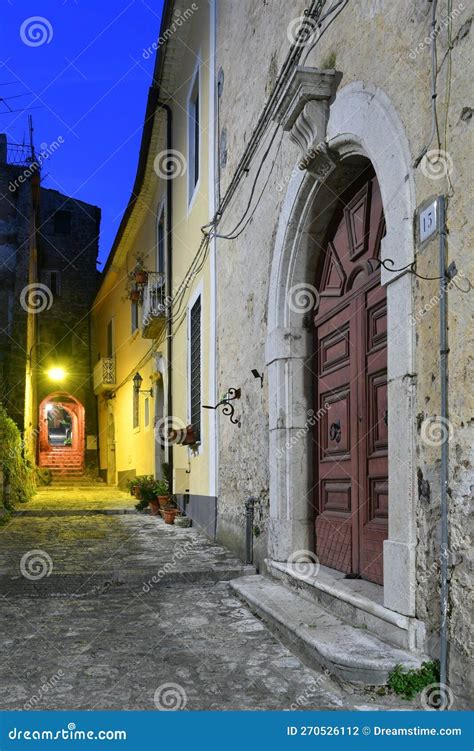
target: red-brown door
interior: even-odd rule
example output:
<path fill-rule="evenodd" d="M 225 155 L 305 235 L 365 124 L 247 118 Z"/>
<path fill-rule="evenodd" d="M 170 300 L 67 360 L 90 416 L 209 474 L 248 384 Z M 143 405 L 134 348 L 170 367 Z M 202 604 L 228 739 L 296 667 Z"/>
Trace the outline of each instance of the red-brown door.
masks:
<path fill-rule="evenodd" d="M 317 420 L 315 442 L 316 500 L 316 552 L 321 564 L 379 583 L 383 583 L 383 543 L 388 531 L 388 469 L 386 317 L 386 292 L 381 285 L 378 264 L 368 261 L 379 256 L 384 227 L 383 209 L 377 179 L 372 175 L 341 197 L 325 247 L 318 280 L 320 303 L 315 317 Z"/>

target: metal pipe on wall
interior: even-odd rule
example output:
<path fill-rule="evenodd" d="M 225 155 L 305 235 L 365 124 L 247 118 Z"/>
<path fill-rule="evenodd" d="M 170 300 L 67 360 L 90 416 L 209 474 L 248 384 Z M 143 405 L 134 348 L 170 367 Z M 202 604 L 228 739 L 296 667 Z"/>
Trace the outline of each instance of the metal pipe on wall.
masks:
<path fill-rule="evenodd" d="M 167 217 L 166 250 L 166 293 L 168 300 L 172 300 L 172 181 L 170 178 L 167 182 L 166 217 Z M 168 418 L 172 416 L 173 412 L 172 377 L 172 310 L 168 309 L 167 332 L 167 414 Z M 168 104 L 161 102 L 157 102 L 157 106 L 165 111 L 167 119 L 167 149 L 168 155 L 172 150 L 172 109 Z M 167 457 L 168 469 L 168 475 L 171 493 L 173 490 L 173 444 L 168 441 L 168 453 Z"/>
<path fill-rule="evenodd" d="M 447 430 L 448 410 L 448 355 L 447 332 L 447 284 L 449 279 L 446 267 L 446 215 L 445 196 L 440 196 L 438 200 L 439 210 L 439 259 L 440 295 L 439 315 L 441 400 L 440 407 L 440 416 L 441 422 L 444 427 L 444 439 L 441 444 L 440 513 L 440 545 L 441 551 L 440 574 L 440 605 L 441 617 L 440 640 L 440 683 L 446 685 L 447 677 L 447 633 L 448 589 L 448 513 L 447 502 L 449 447 L 449 430 Z"/>

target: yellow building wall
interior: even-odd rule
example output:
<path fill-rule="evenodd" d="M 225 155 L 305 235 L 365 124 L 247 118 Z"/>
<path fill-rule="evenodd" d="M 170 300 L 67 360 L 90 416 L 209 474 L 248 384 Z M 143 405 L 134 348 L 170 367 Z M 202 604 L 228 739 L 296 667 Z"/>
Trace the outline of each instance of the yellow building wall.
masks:
<path fill-rule="evenodd" d="M 150 399 L 150 425 L 144 427 L 144 394 L 140 394 L 140 428 L 133 430 L 133 375 L 138 369 L 143 379 L 142 389 L 149 389 L 157 377 L 159 385 L 166 385 L 156 370 L 156 354 L 160 352 L 166 360 L 165 334 L 161 343 L 142 338 L 140 328 L 131 334 L 131 303 L 126 298 L 126 274 L 134 266 L 137 253 L 145 257 L 147 270 L 156 271 L 156 237 L 157 215 L 167 189 L 167 182 L 156 177 L 155 192 L 145 205 L 140 199 L 134 208 L 133 221 L 139 216 L 139 228 L 126 254 L 117 252 L 116 256 L 123 256 L 117 269 L 114 260 L 105 277 L 96 299 L 94 310 L 97 350 L 102 357 L 106 356 L 108 321 L 114 317 L 116 372 L 117 389 L 109 405 L 102 395 L 98 398 L 100 463 L 102 472 L 106 470 L 110 459 L 110 421 L 108 410 L 114 415 L 116 481 L 135 474 L 154 474 L 157 470 L 154 432 L 155 400 Z M 209 222 L 213 214 L 213 101 L 210 89 L 213 85 L 213 70 L 210 64 L 210 40 L 205 28 L 210 30 L 211 18 L 206 6 L 189 22 L 191 26 L 180 62 L 178 91 L 171 104 L 173 111 L 173 148 L 181 153 L 188 164 L 188 99 L 198 58 L 200 81 L 200 175 L 191 204 L 188 203 L 188 170 L 173 179 L 172 295 L 185 278 L 202 238 L 201 227 Z M 187 470 L 189 494 L 215 496 L 215 411 L 203 409 L 201 415 L 201 444 L 197 451 L 177 445 L 173 447 L 174 468 Z M 215 404 L 214 379 L 215 372 L 212 318 L 212 257 L 210 253 L 203 267 L 188 288 L 182 312 L 200 289 L 202 330 L 201 345 L 201 404 Z M 178 423 L 189 424 L 189 382 L 188 311 L 183 320 L 180 315 L 172 330 L 172 357 L 173 415 Z M 148 159 L 152 165 L 157 153 L 151 149 Z M 165 117 L 159 109 L 156 117 Z"/>
<path fill-rule="evenodd" d="M 210 63 L 210 39 L 203 31 L 210 26 L 209 7 L 200 9 L 199 19 L 192 27 L 187 44 L 192 52 L 183 56 L 180 68 L 180 78 L 183 83 L 173 104 L 173 120 L 174 124 L 173 147 L 179 151 L 188 159 L 188 99 L 199 58 L 201 139 L 200 150 L 200 177 L 190 204 L 188 192 L 188 171 L 173 180 L 173 209 L 174 223 L 173 246 L 173 287 L 177 287 L 185 277 L 202 238 L 201 227 L 208 224 L 214 212 L 211 192 L 213 176 L 213 165 L 209 163 L 212 146 L 213 125 L 210 121 L 210 88 L 214 85 L 210 78 L 212 70 Z M 198 452 L 179 446 L 174 448 L 174 464 L 176 469 L 182 468 L 190 470 L 189 479 L 190 494 L 209 496 L 215 495 L 212 478 L 215 450 L 212 434 L 216 416 L 214 411 L 201 409 L 201 445 Z M 215 394 L 212 386 L 215 366 L 212 361 L 213 343 L 211 339 L 211 279 L 210 256 L 202 269 L 189 287 L 186 303 L 188 310 L 198 291 L 201 290 L 201 318 L 202 326 L 201 349 L 201 404 L 215 405 Z M 181 322 L 173 326 L 173 411 L 176 417 L 189 422 L 189 385 L 188 370 L 189 365 L 188 314 Z"/>

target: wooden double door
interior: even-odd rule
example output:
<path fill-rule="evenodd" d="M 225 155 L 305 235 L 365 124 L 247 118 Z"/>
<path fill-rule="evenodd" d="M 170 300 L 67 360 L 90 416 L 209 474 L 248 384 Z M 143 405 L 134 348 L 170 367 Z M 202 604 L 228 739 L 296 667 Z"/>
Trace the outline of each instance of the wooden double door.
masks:
<path fill-rule="evenodd" d="M 383 584 L 383 542 L 388 533 L 388 436 L 386 291 L 380 284 L 379 256 L 381 240 L 385 230 L 382 202 L 376 177 L 372 172 L 339 199 L 331 230 L 326 240 L 318 281 L 320 300 L 315 319 L 315 381 L 317 417 L 314 440 L 316 531 L 316 554 L 322 564 L 349 574 Z"/>

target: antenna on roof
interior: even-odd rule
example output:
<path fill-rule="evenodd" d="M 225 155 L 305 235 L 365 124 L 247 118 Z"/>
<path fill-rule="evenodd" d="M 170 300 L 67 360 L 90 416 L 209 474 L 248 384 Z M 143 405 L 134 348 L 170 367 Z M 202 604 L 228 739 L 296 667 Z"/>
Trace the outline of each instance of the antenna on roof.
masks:
<path fill-rule="evenodd" d="M 34 143 L 33 135 L 34 131 L 33 124 L 33 119 L 31 115 L 29 113 L 28 118 L 29 133 L 30 139 L 30 145 L 32 161 L 33 163 L 36 161 Z"/>

